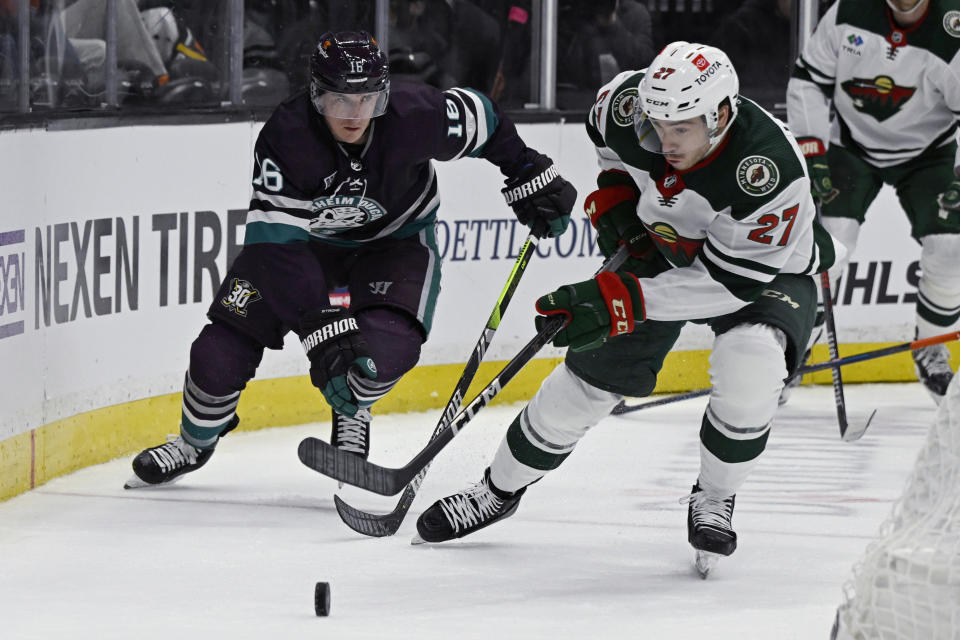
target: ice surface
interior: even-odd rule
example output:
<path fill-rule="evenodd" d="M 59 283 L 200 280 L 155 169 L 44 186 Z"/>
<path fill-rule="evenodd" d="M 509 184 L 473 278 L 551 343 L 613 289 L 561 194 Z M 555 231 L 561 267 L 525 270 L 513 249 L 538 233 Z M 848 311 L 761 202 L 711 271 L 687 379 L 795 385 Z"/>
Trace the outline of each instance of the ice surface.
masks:
<path fill-rule="evenodd" d="M 377 540 L 355 534 L 340 521 L 331 503 L 337 484 L 300 465 L 296 446 L 306 434 L 329 438 L 329 423 L 228 435 L 206 467 L 170 487 L 125 491 L 121 488 L 130 473 L 129 457 L 82 470 L 0 504 L 0 638 L 9 639 L 311 638 L 445 639 L 477 638 L 826 639 L 848 573 L 899 493 L 936 408 L 918 384 L 847 386 L 846 393 L 852 422 L 880 409 L 864 439 L 848 445 L 838 438 L 831 387 L 799 388 L 779 413 L 763 460 L 738 495 L 734 523 L 739 535 L 738 550 L 703 581 L 696 576 L 685 530 L 686 507 L 678 502 L 697 477 L 699 420 L 705 398 L 606 419 L 588 434 L 565 464 L 527 492 L 516 516 L 458 542 L 411 547 L 416 516 L 434 500 L 478 479 L 518 407 L 487 407 L 435 461 L 411 513 L 396 536 Z M 395 467 L 405 462 L 428 438 L 440 412 L 375 417 L 371 459 Z M 388 512 L 396 501 L 346 487 L 339 494 L 356 507 Z M 318 580 L 332 583 L 331 616 L 319 619 L 313 613 L 313 589 Z"/>

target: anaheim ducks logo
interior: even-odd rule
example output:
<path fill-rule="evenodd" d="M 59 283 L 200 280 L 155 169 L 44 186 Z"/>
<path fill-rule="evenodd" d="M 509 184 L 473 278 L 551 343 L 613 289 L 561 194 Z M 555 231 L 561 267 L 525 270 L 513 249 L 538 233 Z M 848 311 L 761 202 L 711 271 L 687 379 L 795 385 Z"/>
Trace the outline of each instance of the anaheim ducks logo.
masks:
<path fill-rule="evenodd" d="M 651 225 L 646 225 L 649 237 L 654 241 L 661 253 L 666 258 L 673 264 L 681 267 L 690 265 L 703 243 L 703 239 L 697 240 L 682 237 L 673 226 L 665 222 L 657 222 Z"/>
<path fill-rule="evenodd" d="M 779 181 L 779 171 L 775 163 L 765 156 L 754 155 L 744 158 L 737 167 L 737 180 L 741 190 L 752 196 L 762 196 L 775 189 Z"/>
<path fill-rule="evenodd" d="M 906 102 L 915 94 L 917 88 L 900 86 L 889 76 L 878 76 L 872 79 L 855 78 L 842 83 L 841 88 L 850 98 L 854 106 L 858 111 L 872 116 L 881 122 L 898 113 Z"/>
<path fill-rule="evenodd" d="M 638 96 L 638 92 L 637 88 L 629 88 L 618 94 L 614 99 L 611 106 L 611 112 L 615 123 L 620 126 L 624 127 L 633 125 L 633 116 Z"/>
<path fill-rule="evenodd" d="M 374 221 L 384 216 L 386 212 L 380 204 L 375 201 L 365 197 L 344 195 L 334 195 L 315 199 L 312 203 L 311 209 L 316 216 L 310 220 L 310 232 L 322 235 L 327 235 L 337 232 L 362 226 Z"/>

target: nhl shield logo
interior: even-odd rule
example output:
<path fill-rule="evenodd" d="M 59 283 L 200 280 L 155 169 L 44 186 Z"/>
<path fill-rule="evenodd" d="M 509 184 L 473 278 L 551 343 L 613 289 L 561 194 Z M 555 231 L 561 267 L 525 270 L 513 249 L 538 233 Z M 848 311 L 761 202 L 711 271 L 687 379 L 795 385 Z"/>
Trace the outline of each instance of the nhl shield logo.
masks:
<path fill-rule="evenodd" d="M 611 106 L 611 112 L 615 123 L 619 126 L 624 127 L 633 125 L 633 118 L 638 96 L 638 92 L 637 88 L 629 88 L 618 94 L 614 99 Z"/>
<path fill-rule="evenodd" d="M 775 163 L 767 157 L 755 155 L 742 159 L 737 168 L 737 182 L 742 191 L 752 196 L 762 196 L 774 190 L 779 182 L 779 171 Z"/>

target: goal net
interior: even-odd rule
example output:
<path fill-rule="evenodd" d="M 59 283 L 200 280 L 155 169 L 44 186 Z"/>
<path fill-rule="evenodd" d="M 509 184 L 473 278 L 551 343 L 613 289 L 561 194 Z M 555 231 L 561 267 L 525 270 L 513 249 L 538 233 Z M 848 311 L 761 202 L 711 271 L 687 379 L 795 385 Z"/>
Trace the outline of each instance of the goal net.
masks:
<path fill-rule="evenodd" d="M 834 637 L 838 640 L 960 640 L 960 374 L 953 379 L 903 491 L 880 530 L 880 537 L 868 546 L 864 557 L 855 565 L 852 578 L 844 587 L 844 603 L 839 607 Z"/>

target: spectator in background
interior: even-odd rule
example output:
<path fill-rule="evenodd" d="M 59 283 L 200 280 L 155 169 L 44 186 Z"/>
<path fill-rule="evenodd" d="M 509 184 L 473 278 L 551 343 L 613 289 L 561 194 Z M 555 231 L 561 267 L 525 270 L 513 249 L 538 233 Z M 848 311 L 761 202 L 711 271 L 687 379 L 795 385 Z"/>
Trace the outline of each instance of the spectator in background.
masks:
<path fill-rule="evenodd" d="M 724 18 L 711 43 L 725 51 L 740 74 L 743 92 L 767 108 L 773 108 L 775 104 L 784 104 L 787 84 L 793 64 L 790 46 L 792 8 L 793 0 L 744 0 L 742 5 Z"/>
<path fill-rule="evenodd" d="M 646 7 L 633 0 L 594 0 L 588 8 L 579 3 L 561 9 L 561 20 L 558 50 L 558 107 L 563 108 L 587 108 L 594 101 L 596 87 L 605 85 L 623 70 L 644 68 L 653 59 L 654 51 L 650 14 Z"/>
<path fill-rule="evenodd" d="M 458 85 L 485 89 L 491 85 L 497 69 L 500 29 L 495 19 L 470 0 L 399 0 L 395 5 L 390 37 L 391 64 L 420 54 L 419 67 L 431 63 L 436 66 L 436 72 L 424 79 L 440 89 Z"/>

